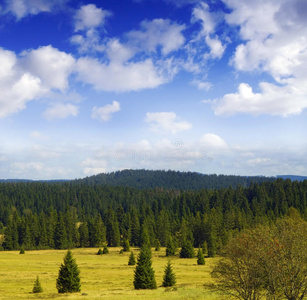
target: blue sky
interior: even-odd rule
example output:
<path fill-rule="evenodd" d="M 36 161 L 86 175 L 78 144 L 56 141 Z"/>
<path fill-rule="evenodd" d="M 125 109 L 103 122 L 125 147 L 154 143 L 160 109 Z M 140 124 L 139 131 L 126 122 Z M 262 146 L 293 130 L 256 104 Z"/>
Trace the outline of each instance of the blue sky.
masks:
<path fill-rule="evenodd" d="M 118 0 L 106 1 L 32 0 L 1 0 L 0 5 L 0 178 L 67 179 L 79 178 L 95 174 L 130 168 L 158 169 L 200 172 L 210 174 L 259 175 L 273 176 L 279 174 L 307 175 L 307 18 L 307 4 L 305 0 L 213 0 L 209 1 L 187 0 Z"/>

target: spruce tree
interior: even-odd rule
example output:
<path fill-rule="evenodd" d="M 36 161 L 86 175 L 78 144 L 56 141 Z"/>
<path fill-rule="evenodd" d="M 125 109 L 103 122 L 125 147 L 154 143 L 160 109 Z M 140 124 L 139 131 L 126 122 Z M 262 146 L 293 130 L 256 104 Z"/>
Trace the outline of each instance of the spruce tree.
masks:
<path fill-rule="evenodd" d="M 183 243 L 180 253 L 180 258 L 193 258 L 195 256 L 194 249 L 194 248 L 191 241 L 187 240 Z"/>
<path fill-rule="evenodd" d="M 163 287 L 167 287 L 174 286 L 176 283 L 176 278 L 171 265 L 170 261 L 169 261 L 166 266 L 165 269 L 163 279 L 162 285 Z"/>
<path fill-rule="evenodd" d="M 142 247 L 138 257 L 137 265 L 134 274 L 134 288 L 137 289 L 155 289 L 157 288 L 154 271 L 152 267 L 151 254 L 151 249 L 148 245 L 144 245 L 146 246 Z"/>
<path fill-rule="evenodd" d="M 134 257 L 134 253 L 132 250 L 131 253 L 129 257 L 128 265 L 135 265 L 136 264 L 135 255 Z"/>
<path fill-rule="evenodd" d="M 36 278 L 32 292 L 35 293 L 42 293 L 43 291 L 42 287 L 41 286 L 40 279 L 39 281 L 39 276 L 36 277 L 38 278 Z"/>
<path fill-rule="evenodd" d="M 214 233 L 210 233 L 209 235 L 207 244 L 208 248 L 208 257 L 214 257 L 216 253 L 216 247 L 215 238 L 213 234 Z"/>
<path fill-rule="evenodd" d="M 130 247 L 129 240 L 127 239 L 125 239 L 123 245 L 123 251 L 128 252 L 130 251 Z"/>
<path fill-rule="evenodd" d="M 58 277 L 56 281 L 56 286 L 59 293 L 66 293 L 79 292 L 81 289 L 80 278 L 79 276 L 80 272 L 75 260 L 73 257 L 72 252 L 68 249 L 67 253 L 64 258 L 64 263 L 60 265 L 62 266 L 60 268 Z"/>
<path fill-rule="evenodd" d="M 176 252 L 176 247 L 172 237 L 169 237 L 169 239 L 166 249 L 166 256 L 174 256 Z"/>
<path fill-rule="evenodd" d="M 109 252 L 108 247 L 106 246 L 104 246 L 102 253 L 103 254 L 108 254 Z"/>
<path fill-rule="evenodd" d="M 205 261 L 203 253 L 201 248 L 199 247 L 197 255 L 197 264 L 200 265 L 205 265 Z"/>

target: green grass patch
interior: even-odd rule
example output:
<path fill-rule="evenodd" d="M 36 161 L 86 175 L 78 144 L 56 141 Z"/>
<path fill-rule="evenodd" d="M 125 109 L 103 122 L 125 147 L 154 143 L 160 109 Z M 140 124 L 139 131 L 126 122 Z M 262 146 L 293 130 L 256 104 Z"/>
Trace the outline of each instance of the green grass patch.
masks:
<path fill-rule="evenodd" d="M 155 273 L 158 289 L 154 290 L 134 290 L 133 283 L 135 266 L 128 266 L 130 251 L 119 254 L 120 248 L 113 248 L 109 247 L 109 254 L 97 255 L 98 248 L 75 249 L 71 250 L 80 270 L 81 284 L 81 292 L 61 295 L 57 293 L 56 282 L 60 266 L 67 251 L 63 250 L 50 250 L 26 251 L 26 255 L 20 255 L 18 251 L 0 251 L 0 299 L 50 299 L 54 298 L 71 299 L 110 299 L 114 300 L 129 299 L 203 299 L 214 300 L 221 299 L 221 296 L 213 293 L 203 285 L 212 282 L 210 274 L 211 269 L 217 258 L 206 258 L 206 265 L 197 265 L 197 258 L 189 259 L 181 259 L 175 257 L 171 259 L 173 270 L 176 275 L 176 287 L 166 288 L 162 287 L 164 268 L 169 258 L 165 256 L 165 248 L 161 248 L 160 251 L 152 251 L 152 263 Z M 40 294 L 32 294 L 32 288 L 38 275 L 44 292 Z M 140 249 L 131 247 L 137 257 Z"/>

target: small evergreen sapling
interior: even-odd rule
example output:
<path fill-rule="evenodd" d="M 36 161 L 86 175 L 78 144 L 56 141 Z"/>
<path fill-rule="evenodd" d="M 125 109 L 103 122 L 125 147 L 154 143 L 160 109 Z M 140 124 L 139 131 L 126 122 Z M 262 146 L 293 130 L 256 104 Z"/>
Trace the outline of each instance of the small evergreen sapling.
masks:
<path fill-rule="evenodd" d="M 135 255 L 134 257 L 134 253 L 132 250 L 131 253 L 129 257 L 128 265 L 135 265 L 136 264 Z"/>
<path fill-rule="evenodd" d="M 108 248 L 106 247 L 108 246 L 104 246 L 102 254 L 103 253 L 104 254 L 108 254 L 109 252 Z"/>
<path fill-rule="evenodd" d="M 129 240 L 127 239 L 125 239 L 123 245 L 123 251 L 125 252 L 129 252 L 130 251 L 130 247 Z"/>
<path fill-rule="evenodd" d="M 80 278 L 79 276 L 80 272 L 77 264 L 70 250 L 68 250 L 67 253 L 64 258 L 64 263 L 60 265 L 62 266 L 60 268 L 58 277 L 56 281 L 56 286 L 59 294 L 60 293 L 66 293 L 79 292 L 81 289 Z"/>
<path fill-rule="evenodd" d="M 40 279 L 39 281 L 39 276 L 36 277 L 38 278 L 36 278 L 32 292 L 35 293 L 42 293 L 43 291 L 42 287 L 41 286 Z"/>
<path fill-rule="evenodd" d="M 102 249 L 100 248 L 97 253 L 97 255 L 102 255 L 103 253 Z"/>
<path fill-rule="evenodd" d="M 175 285 L 176 283 L 176 277 L 173 271 L 170 261 L 166 265 L 163 278 L 162 286 L 165 287 L 170 287 Z"/>
<path fill-rule="evenodd" d="M 200 265 L 205 265 L 205 261 L 203 253 L 201 248 L 199 247 L 197 255 L 197 264 Z"/>
<path fill-rule="evenodd" d="M 25 251 L 23 247 L 21 247 L 19 254 L 25 254 Z"/>

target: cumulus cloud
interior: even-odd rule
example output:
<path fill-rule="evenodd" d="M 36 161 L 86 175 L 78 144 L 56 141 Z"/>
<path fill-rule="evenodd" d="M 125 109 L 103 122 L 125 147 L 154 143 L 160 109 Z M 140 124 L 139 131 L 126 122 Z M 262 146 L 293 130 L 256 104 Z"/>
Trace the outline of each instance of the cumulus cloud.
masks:
<path fill-rule="evenodd" d="M 7 0 L 5 5 L 4 7 L 4 11 L 9 12 L 13 14 L 18 18 L 16 19 L 20 19 L 28 15 L 34 15 L 38 14 L 42 12 L 49 12 L 56 8 L 65 4 L 69 0 Z"/>
<path fill-rule="evenodd" d="M 165 69 L 165 66 L 160 67 L 155 66 L 152 60 L 148 59 L 138 62 L 120 63 L 122 62 L 113 61 L 108 64 L 100 62 L 99 60 L 88 57 L 82 57 L 77 62 L 76 68 L 78 80 L 93 85 L 97 90 L 114 91 L 135 91 L 147 88 L 154 88 L 164 83 L 168 82 L 171 78 Z"/>
<path fill-rule="evenodd" d="M 137 31 L 132 31 L 127 34 L 131 44 L 143 50 L 153 52 L 157 51 L 157 47 L 161 45 L 162 53 L 165 55 L 180 48 L 184 43 L 185 39 L 182 32 L 186 27 L 185 25 L 181 25 L 174 23 L 167 19 L 155 19 L 151 21 L 145 20 L 140 23 L 141 30 Z"/>
<path fill-rule="evenodd" d="M 22 61 L 24 68 L 36 76 L 40 78 L 45 86 L 50 89 L 58 89 L 64 91 L 68 86 L 68 76 L 72 73 L 75 62 L 75 60 L 71 55 L 50 46 L 41 47 L 35 50 L 28 51 L 23 53 L 23 57 Z"/>
<path fill-rule="evenodd" d="M 145 122 L 149 123 L 151 126 L 152 130 L 160 132 L 169 132 L 173 134 L 174 134 L 180 131 L 187 130 L 191 129 L 192 125 L 192 124 L 185 121 L 181 121 L 174 112 L 162 112 L 152 113 L 148 112 L 146 115 Z"/>
<path fill-rule="evenodd" d="M 200 143 L 203 149 L 205 149 L 210 152 L 213 151 L 217 151 L 226 150 L 229 148 L 226 142 L 219 136 L 215 134 L 211 133 L 206 133 L 208 134 L 204 134 L 200 140 Z"/>
<path fill-rule="evenodd" d="M 43 114 L 43 115 L 47 120 L 60 119 L 64 119 L 68 117 L 68 116 L 72 116 L 76 117 L 78 115 L 79 111 L 78 107 L 75 105 L 71 104 L 55 103 L 56 104 L 52 104 Z"/>
<path fill-rule="evenodd" d="M 75 62 L 74 58 L 69 54 L 60 51 L 50 46 L 47 46 L 36 49 L 23 52 L 19 57 L 13 52 L 0 48 L 0 63 L 1 67 L 0 74 L 0 86 L 1 90 L 0 99 L 0 118 L 16 113 L 24 109 L 29 101 L 33 101 L 42 97 L 47 97 L 51 96 L 52 91 L 58 91 L 61 93 L 65 92 L 69 86 L 69 77 L 73 70 Z"/>
<path fill-rule="evenodd" d="M 254 93 L 251 86 L 245 83 L 240 84 L 237 93 L 226 94 L 220 99 L 215 100 L 212 105 L 216 114 L 219 115 L 233 115 L 237 113 L 247 113 L 257 115 L 262 114 L 266 114 L 287 116 L 293 114 L 297 114 L 301 113 L 303 109 L 307 107 L 307 100 L 305 94 L 301 93 L 300 90 L 295 90 L 289 85 L 280 87 L 273 84 L 262 82 L 260 85 L 261 93 Z"/>
<path fill-rule="evenodd" d="M 98 119 L 102 121 L 109 121 L 111 118 L 113 113 L 120 111 L 120 103 L 116 101 L 113 101 L 112 104 L 108 104 L 102 107 L 97 107 L 95 106 L 92 110 L 92 118 L 94 119 Z"/>
<path fill-rule="evenodd" d="M 240 1 L 236 0 L 224 0 L 232 12 L 224 17 L 228 23 L 239 27 L 240 35 L 244 42 L 238 45 L 230 63 L 239 71 L 251 72 L 252 71 L 265 72 L 270 75 L 275 82 L 263 82 L 259 83 L 260 93 L 254 93 L 249 85 L 244 83 L 240 84 L 237 93 L 229 94 L 215 101 L 213 106 L 217 114 L 228 114 L 243 113 L 260 114 L 264 113 L 285 116 L 301 113 L 307 106 L 307 76 L 306 72 L 307 58 L 307 22 L 304 14 L 307 10 L 307 1 L 298 0 L 268 1 L 260 0 L 251 2 L 247 0 Z"/>
<path fill-rule="evenodd" d="M 18 59 L 14 53 L 10 51 L 0 48 L 0 63 L 1 67 L 0 76 L 0 86 L 1 90 L 0 97 L 0 118 L 2 118 L 12 114 L 18 112 L 26 107 L 27 102 L 37 98 L 41 95 L 46 91 L 42 85 L 40 78 L 36 77 L 31 74 L 26 70 L 21 70 L 18 65 Z"/>
<path fill-rule="evenodd" d="M 75 31 L 84 30 L 86 30 L 100 26 L 104 24 L 106 18 L 112 14 L 109 11 L 101 9 L 102 8 L 97 8 L 95 4 L 87 4 L 89 5 L 84 5 L 76 12 L 75 19 Z"/>

